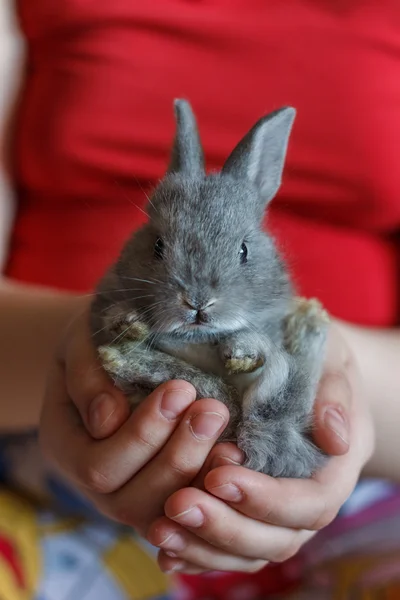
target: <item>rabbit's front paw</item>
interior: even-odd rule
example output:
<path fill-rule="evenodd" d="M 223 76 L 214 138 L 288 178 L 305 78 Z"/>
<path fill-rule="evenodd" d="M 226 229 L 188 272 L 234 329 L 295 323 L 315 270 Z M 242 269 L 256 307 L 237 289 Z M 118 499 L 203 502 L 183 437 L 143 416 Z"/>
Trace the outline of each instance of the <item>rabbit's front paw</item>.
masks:
<path fill-rule="evenodd" d="M 265 357 L 258 352 L 252 343 L 252 338 L 238 337 L 227 338 L 220 346 L 220 353 L 226 369 L 229 374 L 250 373 L 263 366 L 265 362 Z"/>
<path fill-rule="evenodd" d="M 145 340 L 149 333 L 149 328 L 144 322 L 140 321 L 136 313 L 130 313 L 122 319 L 116 320 L 113 326 L 113 330 L 117 336 L 115 341 L 123 340 L 141 341 Z"/>
<path fill-rule="evenodd" d="M 126 340 L 137 341 L 142 341 L 149 335 L 149 328 L 141 319 L 136 311 L 127 312 L 127 309 L 121 311 L 121 307 L 116 304 L 109 307 L 101 316 L 101 320 L 103 327 L 95 333 L 98 334 L 105 330 L 109 333 L 107 343 L 112 344 L 118 344 Z"/>
<path fill-rule="evenodd" d="M 101 346 L 98 348 L 98 352 L 102 366 L 110 375 L 114 376 L 119 373 L 119 371 L 125 367 L 126 363 L 126 358 L 121 350 L 116 346 Z"/>
<path fill-rule="evenodd" d="M 312 341 L 321 341 L 322 344 L 325 340 L 326 334 L 330 319 L 328 314 L 319 301 L 315 299 L 296 298 L 293 312 L 288 315 L 284 323 L 284 341 L 285 347 L 289 353 L 296 354 L 307 348 Z"/>

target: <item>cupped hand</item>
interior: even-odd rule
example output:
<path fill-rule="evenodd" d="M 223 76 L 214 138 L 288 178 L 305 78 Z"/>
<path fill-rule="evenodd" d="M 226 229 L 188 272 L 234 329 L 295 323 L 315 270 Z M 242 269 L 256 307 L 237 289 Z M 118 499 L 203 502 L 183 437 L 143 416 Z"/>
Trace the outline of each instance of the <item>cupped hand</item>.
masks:
<path fill-rule="evenodd" d="M 69 327 L 60 346 L 49 376 L 40 425 L 40 441 L 45 456 L 58 472 L 90 499 L 99 511 L 111 518 L 134 527 L 143 534 L 157 517 L 164 514 L 164 504 L 174 492 L 189 485 L 203 466 L 214 444 L 228 422 L 229 416 L 226 407 L 218 401 L 210 399 L 195 402 L 195 389 L 184 381 L 171 381 L 159 387 L 130 415 L 126 398 L 115 387 L 98 363 L 90 337 L 86 310 L 75 318 Z"/>
<path fill-rule="evenodd" d="M 209 470 L 205 477 L 203 486 L 181 489 L 174 493 L 165 503 L 165 515 L 154 522 L 148 532 L 147 537 L 150 542 L 160 547 L 159 564 L 164 571 L 178 571 L 186 573 L 197 573 L 209 570 L 238 571 L 257 571 L 270 561 L 279 562 L 290 558 L 318 531 L 330 523 L 354 489 L 364 466 L 372 454 L 374 446 L 374 434 L 371 416 L 364 398 L 362 383 L 355 358 L 336 325 L 331 325 L 326 362 L 315 405 L 315 439 L 319 446 L 331 456 L 324 468 L 310 480 L 274 479 L 233 464 L 240 461 L 237 448 L 229 444 L 219 444 L 213 449 Z"/>

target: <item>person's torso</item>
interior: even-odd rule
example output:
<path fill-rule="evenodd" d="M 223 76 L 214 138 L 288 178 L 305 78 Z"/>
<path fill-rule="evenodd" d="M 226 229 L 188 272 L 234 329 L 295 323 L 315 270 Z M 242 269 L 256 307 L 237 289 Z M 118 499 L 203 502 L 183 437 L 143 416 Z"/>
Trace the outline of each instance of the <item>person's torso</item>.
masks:
<path fill-rule="evenodd" d="M 18 240 L 31 235 L 34 218 L 59 252 L 63 275 L 56 266 L 39 271 L 52 284 L 68 287 L 89 288 L 141 215 L 131 202 L 140 204 L 144 197 L 138 184 L 153 184 L 165 171 L 173 133 L 172 101 L 174 97 L 188 97 L 196 111 L 210 169 L 219 167 L 242 135 L 263 114 L 282 105 L 294 105 L 298 114 L 291 139 L 282 189 L 272 206 L 270 223 L 290 261 L 301 292 L 318 295 L 336 315 L 355 321 L 374 324 L 390 324 L 399 319 L 399 290 L 400 170 L 397 163 L 400 132 L 400 15 L 395 0 L 336 2 L 312 1 L 210 0 L 159 0 L 149 3 L 132 0 L 98 1 L 68 0 L 54 4 L 51 0 L 19 1 L 21 21 L 30 43 L 31 55 L 17 138 L 17 164 L 21 195 L 21 210 L 9 272 L 23 278 L 32 262 L 17 262 Z M 80 248 L 81 264 L 64 260 L 61 246 L 74 252 L 71 240 Z"/>

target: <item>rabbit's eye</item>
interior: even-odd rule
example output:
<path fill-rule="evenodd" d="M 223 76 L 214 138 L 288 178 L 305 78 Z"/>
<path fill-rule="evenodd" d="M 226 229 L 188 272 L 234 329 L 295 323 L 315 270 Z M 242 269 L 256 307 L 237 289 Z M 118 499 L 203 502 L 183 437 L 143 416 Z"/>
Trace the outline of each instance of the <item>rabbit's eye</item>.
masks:
<path fill-rule="evenodd" d="M 242 264 L 246 263 L 247 261 L 248 250 L 246 244 L 243 242 L 241 246 L 240 253 L 239 251 L 240 260 Z"/>
<path fill-rule="evenodd" d="M 163 258 L 163 254 L 164 246 L 163 240 L 161 238 L 157 238 L 157 239 L 154 246 L 154 253 L 156 258 L 161 259 Z"/>

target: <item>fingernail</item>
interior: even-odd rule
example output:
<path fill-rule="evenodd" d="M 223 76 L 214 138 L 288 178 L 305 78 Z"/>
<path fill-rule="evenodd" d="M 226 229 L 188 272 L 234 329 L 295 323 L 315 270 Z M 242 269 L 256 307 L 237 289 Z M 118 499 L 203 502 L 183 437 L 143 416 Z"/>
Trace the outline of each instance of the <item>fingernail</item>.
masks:
<path fill-rule="evenodd" d="M 190 391 L 182 389 L 167 390 L 163 396 L 161 401 L 160 410 L 161 414 L 167 419 L 172 420 L 178 417 L 195 399 L 193 395 Z"/>
<path fill-rule="evenodd" d="M 194 436 L 195 437 L 200 440 L 208 440 L 215 436 L 222 430 L 225 423 L 225 419 L 221 414 L 212 412 L 205 412 L 195 415 L 190 422 L 190 428 Z"/>
<path fill-rule="evenodd" d="M 211 493 L 219 498 L 227 501 L 236 502 L 240 502 L 243 498 L 243 493 L 236 485 L 231 483 L 227 483 L 216 487 L 207 488 Z"/>
<path fill-rule="evenodd" d="M 349 445 L 349 429 L 348 424 L 341 410 L 336 407 L 328 407 L 324 414 L 324 424 L 336 434 L 345 444 Z"/>
<path fill-rule="evenodd" d="M 165 551 L 169 551 L 173 553 L 176 552 L 180 552 L 184 550 L 186 546 L 186 544 L 183 538 L 180 534 L 176 533 L 172 533 L 162 542 L 157 545 Z M 169 552 L 165 552 L 170 556 Z"/>
<path fill-rule="evenodd" d="M 190 527 L 196 528 L 202 526 L 204 522 L 204 516 L 201 510 L 196 506 L 195 506 L 171 518 L 173 520 L 178 522 L 183 525 Z"/>
<path fill-rule="evenodd" d="M 236 466 L 240 466 L 243 464 L 244 460 L 244 456 L 243 456 L 241 461 L 235 461 L 232 459 L 228 457 L 224 456 L 215 456 L 211 463 L 210 470 L 223 466 L 232 466 L 232 465 Z"/>
<path fill-rule="evenodd" d="M 88 424 L 92 433 L 98 433 L 103 429 L 107 422 L 116 410 L 117 403 L 113 396 L 107 393 L 102 393 L 94 399 L 90 405 L 88 417 Z"/>
<path fill-rule="evenodd" d="M 166 574 L 171 574 L 182 570 L 186 567 L 186 563 L 182 561 L 178 562 L 174 565 L 168 569 L 162 569 L 162 571 Z"/>

